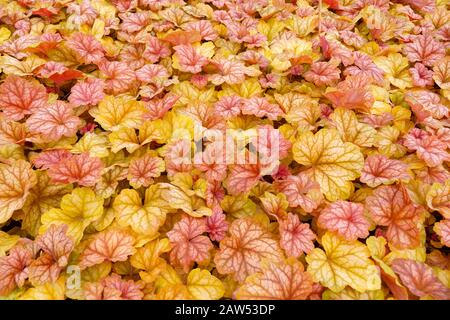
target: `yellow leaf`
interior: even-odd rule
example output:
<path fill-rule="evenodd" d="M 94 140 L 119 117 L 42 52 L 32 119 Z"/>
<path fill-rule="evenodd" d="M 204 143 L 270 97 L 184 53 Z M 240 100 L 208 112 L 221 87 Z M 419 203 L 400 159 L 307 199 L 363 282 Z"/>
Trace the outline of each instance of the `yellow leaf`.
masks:
<path fill-rule="evenodd" d="M 187 289 L 193 299 L 198 300 L 218 300 L 224 295 L 225 291 L 224 285 L 222 283 L 219 279 L 211 275 L 209 271 L 197 268 L 192 270 L 189 274 L 187 278 Z"/>
<path fill-rule="evenodd" d="M 327 231 L 321 240 L 324 250 L 315 247 L 306 258 L 308 265 L 307 271 L 312 275 L 314 280 L 321 283 L 324 286 L 335 292 L 339 292 L 347 286 L 349 286 L 360 292 L 371 290 L 377 290 L 381 288 L 381 281 L 378 269 L 370 259 L 370 253 L 368 248 L 359 241 L 346 241 Z"/>
<path fill-rule="evenodd" d="M 237 219 L 250 217 L 256 214 L 256 204 L 250 199 L 245 195 L 240 195 L 234 196 L 226 195 L 222 201 L 221 204 L 222 209 L 229 215 L 230 215 Z"/>
<path fill-rule="evenodd" d="M 407 58 L 403 56 L 399 53 L 392 53 L 387 56 L 380 56 L 374 58 L 374 63 L 381 69 L 385 72 L 385 78 L 390 81 L 391 84 L 401 89 L 404 89 L 412 87 L 412 80 L 411 76 L 409 72 L 409 62 Z"/>
<path fill-rule="evenodd" d="M 243 82 L 239 84 L 231 85 L 225 84 L 227 85 L 222 85 L 223 89 L 223 90 L 220 94 L 220 96 L 238 95 L 244 98 L 250 98 L 259 94 L 263 91 L 257 79 L 251 78 L 252 79 L 247 79 Z"/>
<path fill-rule="evenodd" d="M 105 30 L 105 23 L 103 20 L 99 19 L 95 19 L 93 25 L 92 24 L 91 34 L 94 35 L 95 38 L 99 40 L 103 37 Z"/>
<path fill-rule="evenodd" d="M 150 141 L 155 141 L 160 144 L 167 143 L 171 137 L 172 129 L 171 123 L 168 120 L 158 119 L 157 120 L 149 121 L 144 122 L 139 129 L 139 141 L 142 145 L 152 142 Z"/>
<path fill-rule="evenodd" d="M 188 81 L 184 81 L 177 84 L 172 87 L 171 92 L 179 96 L 180 97 L 176 104 L 176 105 L 183 104 L 193 104 L 201 102 L 214 102 L 216 99 L 216 93 L 214 87 L 204 90 L 199 89 L 192 84 Z"/>
<path fill-rule="evenodd" d="M 35 237 L 38 233 L 41 223 L 41 215 L 52 208 L 57 208 L 60 204 L 61 198 L 72 190 L 72 185 L 55 185 L 50 182 L 50 178 L 46 172 L 47 171 L 36 171 L 37 179 L 37 184 L 30 190 L 30 194 L 22 209 L 24 213 L 22 224 L 22 228 Z"/>
<path fill-rule="evenodd" d="M 383 259 L 384 262 L 389 265 L 393 262 L 392 261 L 398 258 L 408 259 L 417 261 L 421 262 L 425 262 L 426 258 L 426 248 L 422 245 L 416 248 L 412 249 L 406 249 L 400 250 L 392 247 L 390 248 L 391 250 Z"/>
<path fill-rule="evenodd" d="M 334 126 L 335 125 L 341 136 L 343 141 L 352 143 L 360 147 L 371 147 L 375 141 L 376 131 L 374 128 L 367 124 L 361 123 L 358 120 L 355 113 L 351 110 L 346 109 L 342 108 L 337 108 L 330 117 L 333 121 Z"/>
<path fill-rule="evenodd" d="M 5 256 L 7 251 L 13 247 L 17 242 L 20 238 L 20 236 L 16 235 L 9 235 L 8 233 L 1 231 L 0 232 L 0 257 Z"/>
<path fill-rule="evenodd" d="M 372 257 L 375 258 L 381 259 L 385 256 L 386 252 L 386 248 L 385 247 L 387 243 L 386 239 L 384 237 L 380 237 L 370 236 L 370 237 L 366 239 L 366 244 L 369 250 Z"/>
<path fill-rule="evenodd" d="M 168 203 L 171 208 L 175 209 L 179 209 L 190 215 L 194 217 L 211 216 L 213 211 L 198 201 L 194 201 L 197 199 L 192 195 L 188 194 L 181 188 L 172 184 L 166 183 L 161 183 L 160 185 L 165 188 L 161 195 L 164 200 Z"/>
<path fill-rule="evenodd" d="M 135 129 L 128 127 L 120 127 L 119 129 L 110 133 L 108 137 L 112 145 L 111 151 L 115 153 L 124 148 L 130 153 L 132 153 L 137 150 L 140 146 L 135 130 Z"/>
<path fill-rule="evenodd" d="M 106 134 L 104 133 L 86 132 L 80 139 L 73 147 L 71 151 L 74 153 L 79 153 L 88 152 L 92 157 L 96 157 L 103 158 L 109 156 L 108 145 L 108 140 Z"/>
<path fill-rule="evenodd" d="M 41 218 L 42 225 L 39 230 L 39 234 L 43 234 L 52 224 L 65 224 L 69 227 L 67 233 L 73 238 L 76 243 L 80 241 L 87 226 L 101 217 L 103 213 L 103 198 L 99 197 L 90 188 L 76 188 L 71 193 L 64 196 L 61 201 L 60 209 L 52 209 L 44 213 Z"/>
<path fill-rule="evenodd" d="M 397 142 L 399 135 L 400 137 L 400 132 L 396 127 L 385 126 L 380 129 L 377 133 L 375 140 L 374 145 L 378 148 L 379 152 L 389 157 L 399 158 L 403 156 L 406 152 L 406 147 L 398 143 Z"/>
<path fill-rule="evenodd" d="M 105 278 L 110 274 L 112 268 L 112 264 L 110 261 L 106 261 L 99 264 L 89 267 L 85 269 L 81 272 L 81 280 L 85 282 L 98 282 Z"/>
<path fill-rule="evenodd" d="M 164 239 L 157 239 L 147 244 L 143 247 L 137 249 L 136 253 L 130 258 L 130 262 L 132 266 L 138 269 L 151 271 L 153 269 L 158 265 L 165 262 L 165 260 L 158 257 L 163 253 L 171 251 L 170 241 L 166 238 Z"/>
<path fill-rule="evenodd" d="M 243 285 L 235 293 L 236 298 L 240 300 L 305 300 L 311 293 L 313 286 L 313 282 L 311 277 L 308 273 L 304 272 L 304 267 L 302 263 L 293 258 L 284 261 L 276 262 L 264 260 L 261 264 L 262 270 L 247 277 Z"/>
<path fill-rule="evenodd" d="M 384 292 L 382 290 L 378 290 L 366 291 L 361 293 L 349 287 L 345 287 L 341 292 L 336 293 L 330 290 L 325 290 L 322 294 L 322 299 L 325 300 L 384 300 L 385 298 Z"/>
<path fill-rule="evenodd" d="M 7 28 L 5 27 L 1 27 L 0 30 L 0 45 L 6 41 L 7 40 L 8 40 L 11 35 L 11 31 Z"/>
<path fill-rule="evenodd" d="M 167 210 L 161 207 L 161 194 L 161 190 L 158 185 L 153 185 L 146 190 L 144 202 L 143 204 L 138 192 L 132 189 L 123 189 L 120 193 L 114 200 L 113 205 L 118 223 L 122 226 L 130 226 L 135 232 L 150 235 L 156 234 L 159 228 L 165 222 Z"/>
<path fill-rule="evenodd" d="M 340 199 L 345 199 L 349 197 L 353 187 L 351 181 L 359 177 L 362 168 L 364 163 L 364 158 L 358 147 L 351 143 L 343 142 L 336 130 L 330 129 L 321 129 L 315 134 L 308 132 L 300 136 L 293 147 L 293 155 L 296 162 L 309 167 L 308 173 L 312 179 L 319 183 L 322 191 L 328 200 L 333 201 Z"/>
<path fill-rule="evenodd" d="M 297 36 L 301 38 L 306 36 L 315 30 L 318 25 L 318 16 L 316 15 L 310 15 L 306 17 L 300 17 L 296 15 L 295 15 L 287 21 L 287 25 L 288 29 L 292 30 Z"/>
<path fill-rule="evenodd" d="M 276 101 L 286 113 L 285 117 L 286 121 L 292 124 L 297 124 L 300 126 L 305 126 L 311 129 L 313 129 L 315 125 L 321 114 L 320 108 L 316 99 L 313 99 L 306 95 L 301 94 L 293 92 L 288 93 L 283 95 L 279 94 L 275 94 L 274 97 Z"/>
<path fill-rule="evenodd" d="M 426 202 L 429 208 L 440 212 L 445 218 L 450 219 L 450 180 L 447 180 L 445 184 L 434 183 L 426 195 Z"/>
<path fill-rule="evenodd" d="M 258 32 L 266 36 L 269 41 L 272 41 L 285 27 L 285 23 L 276 18 L 272 18 L 267 21 L 261 20 L 258 21 L 258 23 L 257 28 Z"/>
<path fill-rule="evenodd" d="M 205 57 L 209 59 L 214 55 L 215 47 L 214 43 L 209 41 L 210 42 L 205 42 L 200 45 L 201 46 L 196 46 L 198 53 Z"/>
<path fill-rule="evenodd" d="M 25 293 L 18 298 L 20 300 L 64 300 L 65 298 L 66 285 L 65 280 L 66 282 L 66 277 L 61 275 L 56 282 L 52 283 L 48 283 L 28 289 Z"/>
<path fill-rule="evenodd" d="M 138 128 L 141 124 L 143 122 L 142 117 L 145 111 L 145 109 L 142 102 L 137 101 L 130 97 L 122 96 L 115 97 L 113 96 L 105 96 L 105 98 L 100 102 L 98 107 L 90 110 L 89 112 L 102 127 L 103 129 L 113 131 L 118 129 L 123 126 L 133 128 Z"/>
<path fill-rule="evenodd" d="M 182 285 L 183 283 L 181 279 L 174 269 L 170 266 L 168 265 L 166 269 L 162 271 L 158 277 L 155 282 L 155 286 L 157 290 L 161 289 L 165 287 L 171 287 L 177 285 Z"/>
<path fill-rule="evenodd" d="M 114 19 L 117 11 L 116 7 L 104 0 L 93 0 L 92 2 L 91 0 L 91 5 L 99 15 L 100 16 L 105 19 Z"/>
<path fill-rule="evenodd" d="M 11 75 L 11 74 L 19 76 L 24 76 L 31 75 L 36 68 L 44 64 L 46 61 L 40 58 L 35 55 L 31 55 L 22 61 L 16 59 L 16 58 L 6 55 L 0 56 L 0 69 L 6 74 Z"/>
<path fill-rule="evenodd" d="M 9 220 L 13 214 L 15 210 L 21 209 L 30 193 L 30 189 L 37 183 L 37 178 L 29 163 L 23 160 L 18 160 L 16 161 L 11 161 L 11 164 L 0 163 L 0 224 Z"/>

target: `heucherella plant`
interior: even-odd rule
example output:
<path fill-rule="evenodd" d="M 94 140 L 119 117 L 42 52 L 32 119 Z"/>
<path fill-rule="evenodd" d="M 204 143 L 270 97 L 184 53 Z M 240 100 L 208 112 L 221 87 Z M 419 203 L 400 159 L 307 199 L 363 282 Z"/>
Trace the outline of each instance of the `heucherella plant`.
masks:
<path fill-rule="evenodd" d="M 446 1 L 323 0 L 157 0 L 0 0 L 0 299 L 200 299 L 450 299 L 450 120 L 450 60 L 448 56 L 450 17 Z"/>

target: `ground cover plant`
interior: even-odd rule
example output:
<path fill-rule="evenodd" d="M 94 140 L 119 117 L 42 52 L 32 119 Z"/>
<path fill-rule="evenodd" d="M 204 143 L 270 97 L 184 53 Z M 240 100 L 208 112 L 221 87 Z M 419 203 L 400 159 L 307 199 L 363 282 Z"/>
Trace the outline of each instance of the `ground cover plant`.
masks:
<path fill-rule="evenodd" d="M 213 0 L 193 1 L 171 0 L 0 0 L 0 298 L 8 299 L 450 299 L 450 130 L 449 126 L 450 72 L 450 14 L 445 0 L 298 0 Z"/>

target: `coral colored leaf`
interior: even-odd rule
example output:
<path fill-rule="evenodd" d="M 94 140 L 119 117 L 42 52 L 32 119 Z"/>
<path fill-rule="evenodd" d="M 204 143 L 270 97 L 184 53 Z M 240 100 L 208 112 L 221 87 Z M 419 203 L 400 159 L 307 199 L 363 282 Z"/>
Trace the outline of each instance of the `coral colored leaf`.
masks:
<path fill-rule="evenodd" d="M 404 145 L 410 149 L 416 151 L 418 157 L 426 162 L 430 167 L 434 167 L 439 165 L 446 161 L 450 160 L 450 154 L 446 151 L 447 145 L 436 136 L 428 133 L 422 130 L 414 128 L 405 137 Z"/>
<path fill-rule="evenodd" d="M 283 113 L 277 104 L 268 103 L 267 99 L 258 97 L 252 97 L 243 103 L 241 106 L 242 113 L 246 115 L 254 115 L 261 118 L 263 117 L 267 117 L 272 120 L 276 120 L 280 115 L 281 117 Z"/>
<path fill-rule="evenodd" d="M 279 263 L 270 262 L 263 266 L 262 271 L 248 277 L 240 288 L 236 291 L 236 298 L 240 300 L 305 300 L 311 293 L 313 289 L 313 282 L 310 275 L 304 271 L 304 266 L 299 262 L 294 260 L 290 260 Z"/>
<path fill-rule="evenodd" d="M 80 119 L 73 114 L 72 106 L 62 101 L 57 101 L 57 102 L 35 112 L 26 121 L 27 126 L 31 133 L 42 134 L 46 140 L 57 140 L 64 136 L 69 137 L 75 135 L 81 122 Z"/>
<path fill-rule="evenodd" d="M 68 99 L 71 104 L 75 106 L 79 106 L 83 105 L 94 106 L 104 99 L 104 90 L 105 84 L 101 79 L 93 78 L 87 78 L 86 80 L 78 82 L 71 88 L 71 92 Z"/>
<path fill-rule="evenodd" d="M 105 261 L 117 262 L 127 260 L 128 256 L 132 255 L 136 252 L 133 246 L 135 239 L 130 235 L 122 231 L 111 229 L 97 234 L 80 256 L 80 260 L 79 267 L 84 268 L 99 264 Z"/>
<path fill-rule="evenodd" d="M 439 41 L 435 40 L 431 33 L 425 34 L 414 37 L 413 41 L 405 45 L 404 52 L 410 61 L 413 62 L 419 61 L 420 62 L 427 66 L 433 66 L 434 64 L 445 56 L 445 50 L 443 45 Z"/>
<path fill-rule="evenodd" d="M 211 216 L 206 218 L 206 230 L 208 233 L 211 240 L 217 241 L 221 241 L 225 236 L 229 226 L 229 223 L 224 219 L 226 218 L 225 214 L 224 214 L 220 212 L 216 212 Z"/>
<path fill-rule="evenodd" d="M 339 199 L 344 199 L 348 197 L 352 186 L 351 181 L 358 177 L 363 166 L 364 161 L 363 156 L 358 147 L 351 143 L 347 143 L 342 141 L 337 131 L 330 129 L 321 129 L 315 134 L 308 132 L 300 136 L 293 147 L 294 160 L 299 163 L 309 168 L 306 172 L 311 178 L 319 184 L 327 199 L 331 201 Z"/>
<path fill-rule="evenodd" d="M 408 165 L 399 160 L 390 159 L 383 155 L 373 155 L 366 158 L 364 166 L 361 173 L 360 181 L 364 183 L 373 188 L 379 185 L 383 184 L 387 185 L 399 180 L 409 179 L 410 177 L 408 173 L 407 174 Z"/>
<path fill-rule="evenodd" d="M 296 214 L 288 213 L 287 218 L 279 222 L 280 241 L 280 245 L 285 251 L 288 256 L 299 257 L 303 253 L 309 253 L 314 247 L 314 241 L 316 237 L 313 231 L 310 230 L 309 224 L 305 223 L 301 223 L 299 218 Z"/>
<path fill-rule="evenodd" d="M 152 156 L 148 154 L 142 157 L 131 161 L 128 171 L 128 179 L 133 187 L 138 188 L 142 186 L 147 187 L 153 182 L 153 178 L 159 177 L 161 173 L 165 170 L 165 163 L 161 158 Z"/>
<path fill-rule="evenodd" d="M 58 162 L 50 167 L 48 173 L 54 183 L 64 184 L 77 182 L 80 186 L 93 186 L 98 180 L 101 174 L 101 172 L 104 166 L 100 159 L 92 157 L 87 153 L 83 153 L 78 155 L 73 155 Z"/>
<path fill-rule="evenodd" d="M 193 46 L 189 45 L 178 45 L 174 47 L 176 54 L 177 59 L 178 57 L 180 70 L 184 72 L 197 73 L 201 71 L 202 67 L 208 63 L 208 60 L 197 51 Z"/>
<path fill-rule="evenodd" d="M 0 86 L 0 109 L 9 120 L 20 120 L 26 116 L 40 109 L 45 108 L 47 100 L 47 94 L 45 88 L 40 84 L 15 76 L 9 76 Z"/>
<path fill-rule="evenodd" d="M 95 283 L 89 282 L 85 284 L 83 292 L 86 300 L 142 300 L 144 294 L 142 291 L 142 286 L 136 283 L 132 280 L 124 280 L 117 274 L 114 273 L 104 278 L 100 283 Z"/>
<path fill-rule="evenodd" d="M 369 258 L 370 253 L 366 246 L 357 241 L 347 241 L 331 233 L 327 232 L 321 239 L 321 243 L 324 249 L 316 248 L 312 250 L 310 254 L 307 255 L 306 260 L 308 264 L 307 270 L 312 276 L 314 281 L 318 281 L 324 286 L 335 292 L 339 292 L 347 286 L 349 286 L 360 292 L 368 290 L 379 290 L 381 282 L 379 272 L 377 268 Z"/>
<path fill-rule="evenodd" d="M 174 46 L 182 45 L 186 45 L 197 42 L 201 41 L 202 38 L 200 32 L 196 31 L 197 30 L 183 31 L 179 30 L 179 31 L 169 33 L 162 39 L 172 44 Z"/>
<path fill-rule="evenodd" d="M 276 189 L 286 195 L 290 207 L 300 207 L 307 212 L 311 212 L 318 207 L 322 200 L 323 199 L 322 194 L 320 191 L 320 185 L 316 182 L 311 180 L 306 174 L 301 173 L 296 176 L 289 176 L 285 179 L 275 181 L 274 185 Z"/>
<path fill-rule="evenodd" d="M 314 83 L 315 85 L 320 86 L 327 85 L 331 85 L 336 82 L 339 78 L 340 74 L 340 70 L 334 65 L 330 62 L 315 62 L 311 65 L 311 69 L 304 74 L 306 80 Z"/>
<path fill-rule="evenodd" d="M 25 281 L 28 277 L 28 267 L 32 261 L 33 257 L 33 253 L 30 249 L 19 245 L 12 248 L 8 256 L 0 257 L 0 269 L 2 276 L 0 280 L 0 296 L 7 295 L 17 287 L 22 287 L 25 283 Z"/>
<path fill-rule="evenodd" d="M 206 224 L 204 218 L 194 218 L 188 215 L 184 215 L 181 219 L 167 235 L 173 247 L 170 256 L 172 262 L 181 266 L 187 271 L 194 261 L 198 263 L 206 260 L 209 256 L 209 251 L 213 246 L 208 237 L 202 235 L 206 230 Z"/>
<path fill-rule="evenodd" d="M 43 169 L 48 169 L 65 159 L 69 159 L 72 155 L 68 150 L 64 149 L 52 149 L 43 152 L 39 154 L 36 158 L 32 159 L 33 164 L 38 168 Z"/>
<path fill-rule="evenodd" d="M 332 232 L 336 232 L 340 236 L 349 241 L 356 240 L 359 238 L 366 238 L 369 234 L 369 222 L 364 215 L 364 207 L 362 204 L 345 201 L 336 201 L 321 211 L 318 221 L 319 226 Z"/>
<path fill-rule="evenodd" d="M 209 78 L 214 85 L 219 85 L 223 83 L 234 84 L 240 83 L 244 81 L 246 68 L 242 62 L 236 61 L 232 61 L 225 59 L 215 62 L 215 64 L 219 70 L 219 73 L 211 75 Z"/>
<path fill-rule="evenodd" d="M 375 190 L 372 196 L 366 198 L 366 206 L 373 221 L 379 225 L 387 227 L 386 236 L 390 243 L 399 248 L 413 248 L 419 245 L 419 230 L 417 227 L 417 223 L 420 217 L 418 208 L 412 202 L 404 186 L 399 185 L 393 186 L 381 186 Z"/>
<path fill-rule="evenodd" d="M 439 235 L 441 239 L 441 243 L 448 247 L 450 247 L 450 220 L 446 219 L 447 220 L 441 220 L 440 222 L 436 223 L 434 227 L 434 231 Z"/>
<path fill-rule="evenodd" d="M 93 63 L 98 63 L 104 56 L 104 50 L 101 44 L 94 36 L 86 34 L 79 32 L 75 32 L 77 33 L 72 34 L 67 43 L 68 47 L 74 51 L 76 56 L 81 62 L 86 64 Z"/>
<path fill-rule="evenodd" d="M 32 187 L 37 183 L 36 173 L 32 170 L 30 164 L 22 160 L 14 161 L 10 164 L 0 163 L 0 223 L 3 223 L 9 220 L 15 210 L 21 209 L 25 203 Z"/>
<path fill-rule="evenodd" d="M 250 191 L 252 187 L 256 184 L 260 177 L 260 170 L 259 165 L 255 164 L 249 164 L 245 165 L 235 165 L 231 168 L 226 185 L 228 190 L 230 194 L 235 195 L 241 193 L 245 193 Z"/>
<path fill-rule="evenodd" d="M 109 94 L 117 95 L 128 91 L 136 80 L 136 76 L 134 70 L 130 68 L 130 66 L 124 62 L 114 61 L 110 62 L 105 60 L 99 64 L 99 68 L 102 73 L 106 79 L 105 82 L 105 92 Z"/>
<path fill-rule="evenodd" d="M 343 81 L 339 83 L 335 90 L 329 92 L 324 95 L 332 102 L 332 103 L 335 108 L 341 108 L 358 110 L 363 112 L 367 112 L 371 107 L 374 102 L 374 98 L 370 92 L 369 86 L 369 77 L 362 75 L 356 75 L 354 76 L 349 76 Z M 340 115 L 341 117 L 345 115 Z"/>
<path fill-rule="evenodd" d="M 43 251 L 42 255 L 32 262 L 29 268 L 29 276 L 32 283 L 39 285 L 41 285 L 47 282 L 55 282 L 59 277 L 60 273 L 68 263 L 70 254 L 74 247 L 74 243 L 72 239 L 68 237 L 66 233 L 68 228 L 67 225 L 62 224 L 58 226 L 52 224 L 50 227 L 44 234 L 37 237 L 35 241 L 36 245 Z"/>
<path fill-rule="evenodd" d="M 430 296 L 436 299 L 450 300 L 450 289 L 445 286 L 434 274 L 432 268 L 424 263 L 407 259 L 395 259 L 392 263 L 392 268 L 399 276 L 403 284 L 415 295 L 419 297 Z"/>
<path fill-rule="evenodd" d="M 268 259 L 276 261 L 280 260 L 282 256 L 281 250 L 277 242 L 274 238 L 272 234 L 267 231 L 260 225 L 248 219 L 236 219 L 231 225 L 229 231 L 230 236 L 223 239 L 220 243 L 220 249 L 216 254 L 214 260 L 217 270 L 221 274 L 231 274 L 237 280 L 241 282 L 249 275 L 260 270 L 260 264 L 263 259 Z"/>
<path fill-rule="evenodd" d="M 68 81 L 81 78 L 83 77 L 83 73 L 77 70 L 69 69 L 61 73 L 56 73 L 50 76 L 49 79 L 53 80 L 57 86 L 59 86 L 65 82 Z"/>

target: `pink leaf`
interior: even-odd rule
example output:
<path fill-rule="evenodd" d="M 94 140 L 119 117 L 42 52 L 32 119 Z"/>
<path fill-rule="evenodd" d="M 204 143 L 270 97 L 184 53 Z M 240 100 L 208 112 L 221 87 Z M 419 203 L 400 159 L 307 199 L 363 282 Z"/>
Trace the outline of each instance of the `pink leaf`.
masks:
<path fill-rule="evenodd" d="M 192 266 L 193 262 L 201 262 L 205 260 L 209 257 L 209 250 L 213 248 L 213 246 L 209 238 L 201 234 L 207 231 L 207 227 L 204 218 L 194 218 L 188 215 L 183 215 L 182 219 L 174 225 L 173 229 L 166 234 L 173 246 L 170 256 L 171 262 L 180 265 L 186 272 Z"/>
<path fill-rule="evenodd" d="M 103 164 L 99 158 L 90 157 L 88 153 L 83 153 L 78 155 L 71 155 L 70 157 L 63 160 L 50 167 L 48 174 L 51 178 L 52 182 L 57 183 L 64 184 L 77 182 L 79 184 L 83 186 L 93 186 L 98 180 L 101 174 L 103 168 Z"/>
<path fill-rule="evenodd" d="M 80 256 L 80 260 L 79 267 L 84 268 L 96 265 L 106 261 L 116 262 L 121 261 L 126 261 L 130 255 L 135 254 L 134 243 L 134 238 L 130 235 L 122 231 L 111 229 L 97 234 Z"/>
<path fill-rule="evenodd" d="M 369 234 L 369 228 L 370 224 L 364 215 L 364 207 L 362 204 L 345 201 L 337 201 L 327 206 L 326 208 L 321 211 L 318 221 L 320 227 L 336 233 L 349 241 L 356 240 L 359 238 L 366 238 Z"/>
<path fill-rule="evenodd" d="M 85 105 L 90 106 L 94 106 L 98 104 L 104 97 L 104 92 L 105 84 L 103 80 L 95 78 L 88 78 L 85 80 L 77 83 L 72 87 L 70 96 L 67 98 L 72 105 L 77 106 Z"/>
<path fill-rule="evenodd" d="M 366 198 L 366 208 L 369 210 L 372 220 L 379 225 L 387 227 L 386 237 L 394 246 L 401 249 L 406 248 L 415 248 L 419 243 L 419 231 L 416 225 L 419 218 L 419 211 L 412 202 L 405 188 L 401 185 L 385 186 L 379 187 L 374 191 L 373 195 Z"/>
<path fill-rule="evenodd" d="M 52 141 L 59 140 L 62 136 L 69 137 L 75 135 L 81 122 L 79 118 L 75 116 L 71 105 L 63 101 L 56 101 L 55 103 L 39 110 L 32 114 L 26 121 L 27 126 L 31 133 L 41 134 L 45 140 Z"/>
<path fill-rule="evenodd" d="M 7 118 L 15 121 L 20 120 L 29 114 L 46 107 L 47 99 L 47 94 L 44 86 L 40 84 L 26 80 L 26 79 L 12 75 L 7 78 L 0 86 L 0 109 Z"/>
<path fill-rule="evenodd" d="M 392 264 L 392 270 L 399 275 L 402 282 L 413 294 L 419 297 L 430 296 L 436 299 L 450 300 L 450 291 L 433 273 L 432 268 L 424 263 L 412 260 L 404 259 L 395 259 Z"/>
<path fill-rule="evenodd" d="M 315 234 L 311 231 L 308 223 L 301 223 L 299 218 L 296 214 L 288 213 L 287 219 L 280 221 L 279 226 L 279 230 L 281 239 L 280 242 L 281 247 L 285 250 L 288 256 L 299 257 L 303 253 L 309 253 L 314 247 L 314 241 L 316 238 Z"/>
<path fill-rule="evenodd" d="M 390 184 L 396 181 L 410 178 L 409 174 L 407 173 L 408 165 L 400 160 L 396 160 L 390 159 L 383 155 L 375 155 L 367 157 L 361 174 L 360 181 L 364 183 L 373 188 L 381 184 Z"/>

